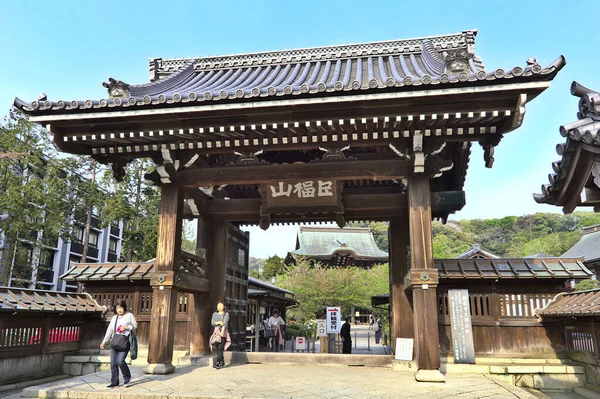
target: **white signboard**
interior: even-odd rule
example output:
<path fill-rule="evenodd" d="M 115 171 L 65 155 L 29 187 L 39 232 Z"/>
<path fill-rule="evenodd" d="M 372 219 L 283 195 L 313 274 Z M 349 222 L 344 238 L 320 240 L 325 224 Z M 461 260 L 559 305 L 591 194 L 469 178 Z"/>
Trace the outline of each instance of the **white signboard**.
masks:
<path fill-rule="evenodd" d="M 327 335 L 326 324 L 326 320 L 324 319 L 317 319 L 317 336 L 320 337 L 326 337 Z"/>
<path fill-rule="evenodd" d="M 396 342 L 396 346 L 395 359 L 398 360 L 413 361 L 413 353 L 414 339 L 397 338 Z"/>
<path fill-rule="evenodd" d="M 306 350 L 306 338 L 302 337 L 296 337 L 295 349 L 298 350 Z"/>
<path fill-rule="evenodd" d="M 341 328 L 341 307 L 327 307 L 327 333 L 339 333 Z"/>

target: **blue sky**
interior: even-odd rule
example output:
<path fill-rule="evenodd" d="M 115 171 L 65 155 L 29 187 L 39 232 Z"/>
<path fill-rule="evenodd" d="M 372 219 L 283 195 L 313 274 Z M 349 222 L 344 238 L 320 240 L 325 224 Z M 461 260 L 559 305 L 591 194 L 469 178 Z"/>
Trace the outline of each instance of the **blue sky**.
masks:
<path fill-rule="evenodd" d="M 115 1 L 86 2 L 80 1 L 3 2 L 0 14 L 0 114 L 5 114 L 15 96 L 27 101 L 34 100 L 43 91 L 50 100 L 99 99 L 107 95 L 101 83 L 111 77 L 135 84 L 148 82 L 148 58 L 190 57 L 410 38 L 459 32 L 468 29 L 478 29 L 475 52 L 489 69 L 524 66 L 528 57 L 533 56 L 545 67 L 563 53 L 568 64 L 558 75 L 548 90 L 528 105 L 523 126 L 505 137 L 496 150 L 494 169 L 485 169 L 481 150 L 474 145 L 466 184 L 467 206 L 452 219 L 488 218 L 543 212 L 560 212 L 559 208 L 536 204 L 530 194 L 539 191 L 551 170 L 551 162 L 559 159 L 554 146 L 561 141 L 558 126 L 576 120 L 577 98 L 569 95 L 569 87 L 573 79 L 590 88 L 600 90 L 600 85 L 597 17 L 600 13 L 600 2 L 595 0 L 561 1 L 430 1 L 424 2 L 389 1 L 197 1 Z M 296 227 L 270 229 L 266 235 L 252 230 L 252 256 L 284 255 L 295 243 Z"/>

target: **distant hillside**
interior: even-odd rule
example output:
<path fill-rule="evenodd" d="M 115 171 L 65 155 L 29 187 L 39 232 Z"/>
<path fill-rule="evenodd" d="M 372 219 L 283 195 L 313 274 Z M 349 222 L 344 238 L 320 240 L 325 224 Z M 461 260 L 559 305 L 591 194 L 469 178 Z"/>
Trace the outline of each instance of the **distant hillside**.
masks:
<path fill-rule="evenodd" d="M 453 258 L 470 248 L 472 244 L 478 243 L 482 249 L 502 257 L 522 257 L 540 253 L 559 256 L 565 252 L 580 239 L 582 227 L 600 224 L 600 213 L 586 212 L 576 212 L 570 215 L 565 215 L 549 213 L 539 213 L 522 216 L 509 216 L 499 219 L 481 219 L 450 221 L 445 225 L 438 222 L 433 222 L 433 234 L 434 258 Z M 369 227 L 373 233 L 375 241 L 382 250 L 388 251 L 387 222 L 374 222 L 372 223 L 353 223 L 352 226 Z"/>

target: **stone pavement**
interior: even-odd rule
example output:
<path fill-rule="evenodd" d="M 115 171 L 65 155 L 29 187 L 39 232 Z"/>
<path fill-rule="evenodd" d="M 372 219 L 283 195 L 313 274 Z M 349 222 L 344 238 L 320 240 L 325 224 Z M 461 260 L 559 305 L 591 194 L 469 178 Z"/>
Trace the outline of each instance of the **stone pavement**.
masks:
<path fill-rule="evenodd" d="M 132 368 L 133 379 L 129 386 L 110 389 L 106 388 L 111 374 L 107 371 L 68 379 L 25 389 L 21 395 L 29 397 L 98 399 L 102 398 L 163 399 L 193 398 L 246 399 L 280 399 L 284 398 L 345 399 L 371 398 L 375 399 L 418 398 L 488 398 L 493 399 L 520 398 L 533 399 L 537 397 L 522 389 L 480 374 L 448 374 L 445 383 L 419 383 L 414 380 L 413 373 L 393 372 L 390 368 L 366 367 L 264 364 L 233 364 L 219 370 L 208 367 L 179 367 L 174 374 L 164 376 L 144 375 L 139 367 Z"/>

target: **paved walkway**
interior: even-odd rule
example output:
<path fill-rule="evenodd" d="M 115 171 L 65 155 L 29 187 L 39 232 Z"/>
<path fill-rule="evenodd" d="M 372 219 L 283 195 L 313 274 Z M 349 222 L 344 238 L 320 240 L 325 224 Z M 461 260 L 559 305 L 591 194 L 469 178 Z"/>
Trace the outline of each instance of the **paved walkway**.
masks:
<path fill-rule="evenodd" d="M 144 375 L 140 368 L 132 368 L 133 379 L 129 386 L 110 389 L 106 388 L 111 374 L 107 371 L 24 389 L 23 394 L 29 397 L 43 397 L 92 399 L 96 398 L 175 399 L 193 398 L 278 399 L 306 398 L 323 399 L 350 399 L 371 398 L 375 399 L 418 398 L 486 398 L 495 399 L 518 398 L 534 399 L 534 396 L 521 389 L 483 375 L 465 374 L 451 374 L 446 376 L 446 383 L 419 383 L 415 381 L 412 373 L 394 372 L 387 368 L 364 367 L 246 364 L 242 365 L 230 365 L 219 371 L 210 367 L 179 367 L 174 374 L 164 376 Z"/>

